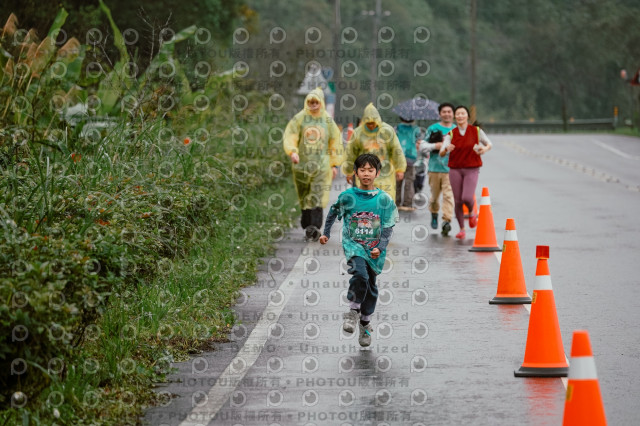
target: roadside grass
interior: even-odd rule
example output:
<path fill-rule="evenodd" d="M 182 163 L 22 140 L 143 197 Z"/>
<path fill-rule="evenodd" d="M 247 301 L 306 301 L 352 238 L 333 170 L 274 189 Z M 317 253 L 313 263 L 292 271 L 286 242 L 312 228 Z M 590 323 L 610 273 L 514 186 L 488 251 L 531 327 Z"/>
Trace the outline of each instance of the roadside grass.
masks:
<path fill-rule="evenodd" d="M 95 303 L 105 302 L 96 323 L 82 323 L 83 344 L 60 358 L 61 368 L 45 368 L 49 385 L 35 400 L 31 400 L 27 410 L 11 409 L 0 416 L 10 423 L 15 420 L 25 424 L 79 423 L 112 424 L 137 424 L 144 407 L 163 403 L 169 397 L 152 392 L 153 382 L 162 381 L 171 370 L 170 362 L 188 359 L 189 355 L 211 348 L 212 341 L 224 341 L 235 320 L 231 308 L 237 296 L 238 288 L 254 283 L 259 259 L 268 255 L 272 243 L 283 235 L 297 213 L 297 205 L 289 174 L 285 174 L 275 179 L 271 176 L 250 176 L 273 161 L 227 157 L 226 162 L 250 171 L 242 175 L 252 182 L 238 188 L 233 181 L 224 191 L 212 196 L 200 213 L 188 204 L 211 188 L 211 182 L 201 181 L 201 185 L 172 183 L 172 179 L 159 179 L 139 165 L 140 176 L 134 181 L 123 175 L 93 176 L 87 187 L 88 194 L 110 194 L 108 198 L 95 197 L 96 204 L 86 203 L 87 195 L 62 198 L 70 203 L 63 211 L 80 215 L 74 202 L 81 201 L 91 221 L 84 234 L 76 234 L 77 227 L 83 227 L 86 218 L 68 223 L 64 235 L 72 246 L 75 239 L 91 239 L 87 249 L 102 245 L 109 247 L 110 235 L 115 234 L 123 238 L 112 242 L 120 250 L 105 252 L 120 255 L 127 253 L 120 263 L 121 282 L 108 292 L 95 295 Z M 114 199 L 119 193 L 127 211 L 105 210 L 96 217 L 88 214 L 88 209 L 100 209 L 107 199 Z M 185 228 L 168 236 L 155 233 L 162 222 L 174 225 L 185 219 L 185 212 L 194 216 L 183 223 Z M 177 160 L 174 169 L 184 175 L 194 161 L 195 147 L 189 155 Z M 169 199 L 172 203 L 163 216 L 157 208 Z M 222 161 L 220 156 L 207 171 Z M 167 162 L 172 157 L 166 154 L 162 157 Z M 220 174 L 231 173 L 221 167 Z M 157 215 L 158 221 L 149 223 Z"/>
<path fill-rule="evenodd" d="M 174 44 L 187 42 L 196 32 L 195 26 L 180 31 L 172 41 L 165 42 L 147 69 L 138 76 L 125 76 L 123 66 L 131 58 L 107 7 L 99 2 L 109 20 L 120 59 L 97 79 L 88 75 L 83 64 L 93 49 L 72 38 L 59 49 L 45 39 L 30 38 L 19 44 L 11 43 L 17 20 L 12 14 L 0 38 L 0 230 L 0 424 L 136 424 L 145 406 L 162 403 L 164 396 L 152 393 L 153 383 L 164 380 L 172 361 L 188 359 L 189 355 L 210 348 L 212 342 L 225 339 L 234 321 L 231 309 L 240 287 L 254 282 L 259 259 L 267 255 L 273 242 L 283 235 L 299 212 L 281 140 L 286 118 L 268 107 L 271 93 L 257 91 L 231 71 L 210 75 L 192 91 L 180 61 L 174 55 Z M 176 66 L 176 76 L 162 76 L 158 67 L 167 60 Z M 62 8 L 51 27 L 52 34 L 63 25 L 67 12 Z M 237 96 L 244 100 L 243 108 L 230 107 Z M 67 111 L 76 108 L 87 111 L 68 117 Z M 62 79 L 55 70 L 61 67 L 67 70 Z"/>
<path fill-rule="evenodd" d="M 613 132 L 614 134 L 623 135 L 627 136 L 640 137 L 640 129 L 636 128 L 626 127 L 617 127 Z"/>
<path fill-rule="evenodd" d="M 0 322 L 8 337 L 23 325 L 30 333 L 24 344 L 2 341 L 6 361 L 23 360 L 26 374 L 8 377 L 6 384 L 15 405 L 0 412 L 0 423 L 47 424 L 136 424 L 145 406 L 162 403 L 164 396 L 153 393 L 153 383 L 164 380 L 172 362 L 211 347 L 211 342 L 223 340 L 235 322 L 231 309 L 240 287 L 254 283 L 259 259 L 267 255 L 273 242 L 285 233 L 298 211 L 293 187 L 280 144 L 267 141 L 268 125 L 257 124 L 246 127 L 247 141 L 232 147 L 223 139 L 209 137 L 204 140 L 162 136 L 180 132 L 166 128 L 161 121 L 122 121 L 106 134 L 91 134 L 85 138 L 53 131 L 48 138 L 58 150 L 41 145 L 37 129 L 30 136 L 19 129 L 6 130 L 0 144 L 7 147 L 1 182 L 0 292 L 3 316 Z"/>
<path fill-rule="evenodd" d="M 226 341 L 228 333 L 235 323 L 232 308 L 240 288 L 254 283 L 260 259 L 269 254 L 273 237 L 280 236 L 291 224 L 292 207 L 296 201 L 292 191 L 281 191 L 285 201 L 280 212 L 268 218 L 263 216 L 270 193 L 264 192 L 249 200 L 245 208 L 226 218 L 221 227 L 228 229 L 247 228 L 252 236 L 240 241 L 224 238 L 206 238 L 191 250 L 187 259 L 162 266 L 168 270 L 147 286 L 140 286 L 134 291 L 120 294 L 99 322 L 103 333 L 87 350 L 101 365 L 106 365 L 113 378 L 103 378 L 108 381 L 107 388 L 111 396 L 103 394 L 100 406 L 108 410 L 103 415 L 135 424 L 145 406 L 162 404 L 168 401 L 170 395 L 154 393 L 151 389 L 154 381 L 163 380 L 164 375 L 171 372 L 170 362 L 187 360 L 191 355 L 212 349 L 211 342 Z M 136 396 L 137 402 L 127 405 L 127 391 Z"/>

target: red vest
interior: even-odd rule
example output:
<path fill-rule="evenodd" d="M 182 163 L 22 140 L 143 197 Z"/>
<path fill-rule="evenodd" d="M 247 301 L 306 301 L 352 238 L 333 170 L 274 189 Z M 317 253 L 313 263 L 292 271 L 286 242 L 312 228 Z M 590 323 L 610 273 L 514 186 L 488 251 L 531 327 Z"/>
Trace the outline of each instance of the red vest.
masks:
<path fill-rule="evenodd" d="M 479 142 L 479 127 L 468 125 L 463 137 L 456 126 L 451 132 L 451 142 L 455 147 L 449 155 L 448 168 L 473 168 L 482 166 L 482 161 L 480 156 L 473 150 L 473 146 Z"/>

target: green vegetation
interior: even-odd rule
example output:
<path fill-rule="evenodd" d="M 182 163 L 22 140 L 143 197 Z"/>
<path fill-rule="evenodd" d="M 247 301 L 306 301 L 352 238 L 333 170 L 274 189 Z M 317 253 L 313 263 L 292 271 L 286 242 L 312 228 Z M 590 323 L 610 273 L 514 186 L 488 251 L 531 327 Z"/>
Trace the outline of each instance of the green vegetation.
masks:
<path fill-rule="evenodd" d="M 295 94 L 311 60 L 335 69 L 339 96 L 354 95 L 355 108 L 339 110 L 338 123 L 354 122 L 369 99 L 371 51 L 373 21 L 371 0 L 341 1 L 341 28 L 334 28 L 334 0 L 316 2 L 256 0 L 141 1 L 136 8 L 125 0 L 40 2 L 33 0 L 6 0 L 0 4 L 0 66 L 0 333 L 0 424 L 136 423 L 143 406 L 159 402 L 150 387 L 167 373 L 171 361 L 182 359 L 225 337 L 234 320 L 230 309 L 239 288 L 254 281 L 258 260 L 268 253 L 270 243 L 292 225 L 296 202 L 278 135 L 301 98 Z M 632 0 L 578 1 L 522 0 L 511 2 L 478 2 L 478 115 L 479 121 L 609 117 L 618 105 L 621 119 L 638 119 L 638 91 L 618 77 L 623 67 L 633 76 L 640 56 L 640 33 L 634 30 L 640 6 Z M 421 93 L 439 102 L 470 103 L 470 11 L 467 3 L 438 0 L 384 1 L 379 24 L 389 38 L 379 42 L 378 62 L 390 61 L 394 72 L 376 77 L 378 95 L 389 94 L 395 103 Z M 414 63 L 423 59 L 431 64 L 428 74 L 415 76 Z M 357 37 L 333 44 L 347 26 Z M 278 26 L 287 36 L 271 43 L 269 34 Z M 319 30 L 317 42 L 304 42 L 311 26 Z M 380 107 L 384 120 L 397 119 L 388 109 Z M 638 135 L 637 129 L 617 128 L 616 133 Z M 355 75 L 343 76 L 340 68 L 348 63 Z M 271 75 L 274 61 L 283 72 L 281 77 Z M 416 29 L 429 38 L 415 42 Z M 248 65 L 246 75 L 233 65 Z M 238 41 L 231 38 L 236 29 L 242 30 Z"/>
<path fill-rule="evenodd" d="M 516 0 L 507 2 L 477 1 L 477 111 L 480 122 L 508 120 L 580 119 L 613 117 L 614 106 L 619 106 L 621 118 L 631 117 L 634 109 L 638 112 L 640 88 L 632 88 L 620 78 L 620 69 L 626 69 L 632 76 L 640 66 L 640 33 L 635 22 L 640 10 L 640 2 L 628 0 L 610 0 L 592 1 Z M 254 58 L 246 60 L 255 74 L 268 81 L 270 61 L 280 60 L 285 63 L 287 72 L 283 77 L 270 80 L 275 84 L 281 83 L 283 93 L 301 80 L 307 63 L 314 60 L 326 67 L 335 67 L 333 37 L 337 33 L 339 58 L 338 66 L 352 60 L 358 71 L 351 77 L 342 77 L 343 88 L 337 95 L 351 94 L 358 100 L 355 110 L 343 110 L 338 120 L 344 125 L 362 114 L 362 108 L 369 100 L 369 84 L 371 80 L 370 53 L 374 19 L 371 15 L 362 13 L 375 8 L 375 0 L 341 0 L 341 28 L 351 27 L 358 33 L 355 42 L 341 42 L 340 33 L 334 30 L 334 0 L 310 3 L 302 0 L 294 0 L 285 3 L 268 0 L 247 1 L 260 17 L 256 32 L 246 44 L 234 47 L 242 49 L 254 48 Z M 395 65 L 394 74 L 377 76 L 379 87 L 376 94 L 389 93 L 398 102 L 422 93 L 438 102 L 448 101 L 457 104 L 470 104 L 470 76 L 470 1 L 410 0 L 399 2 L 382 0 L 382 11 L 389 11 L 380 18 L 379 28 L 390 27 L 380 43 L 378 61 L 390 60 Z M 267 43 L 271 29 L 280 26 L 288 36 L 282 43 Z M 312 26 L 317 27 L 323 35 L 317 43 L 305 43 L 305 31 Z M 426 76 L 414 75 L 414 62 L 422 59 L 429 61 L 430 71 Z M 430 35 L 426 43 L 414 42 L 414 33 L 418 27 L 427 27 Z M 380 109 L 384 119 L 393 122 L 398 118 L 388 110 Z M 277 57 L 272 57 L 269 50 L 275 47 L 280 51 Z M 258 54 L 260 48 L 266 48 L 268 54 L 261 58 Z"/>
<path fill-rule="evenodd" d="M 640 137 L 640 129 L 627 127 L 619 127 L 615 129 L 614 133 L 616 134 L 629 136 Z"/>
<path fill-rule="evenodd" d="M 508 2 L 477 1 L 477 111 L 480 122 L 512 120 L 584 119 L 612 117 L 616 105 L 621 119 L 631 118 L 638 127 L 639 91 L 620 78 L 622 68 L 632 77 L 640 65 L 640 32 L 636 31 L 635 17 L 640 13 L 640 3 L 632 0 L 608 0 L 594 1 L 515 0 Z M 175 31 L 192 26 L 207 29 L 212 39 L 195 50 L 185 43 L 177 45 L 177 52 L 186 60 L 185 75 L 194 83 L 193 66 L 204 59 L 215 69 L 228 69 L 240 59 L 249 65 L 251 79 L 264 83 L 287 99 L 287 113 L 296 111 L 294 95 L 310 61 L 317 61 L 324 67 L 331 67 L 339 78 L 338 96 L 353 95 L 358 103 L 354 110 L 340 109 L 339 124 L 353 123 L 369 100 L 369 87 L 372 79 L 370 66 L 374 18 L 369 13 L 376 4 L 370 0 L 340 0 L 341 29 L 350 28 L 350 36 L 343 42 L 340 30 L 335 28 L 334 0 L 316 2 L 259 0 L 140 1 L 134 8 L 126 0 L 105 0 L 114 12 L 114 21 L 130 38 L 137 34 L 140 40 L 130 54 L 144 70 L 159 47 L 160 36 L 167 28 Z M 384 0 L 379 28 L 388 27 L 379 47 L 378 63 L 388 59 L 394 66 L 393 74 L 377 76 L 378 94 L 390 94 L 396 103 L 421 93 L 438 102 L 470 104 L 470 2 L 407 0 L 396 2 Z M 106 40 L 111 27 L 97 1 L 69 0 L 46 4 L 33 0 L 7 0 L 0 5 L 0 21 L 12 12 L 21 10 L 22 28 L 36 27 L 40 35 L 46 32 L 59 4 L 73 11 L 64 29 L 69 37 L 74 36 L 84 42 L 92 29 L 98 29 Z M 416 60 L 427 60 L 431 69 L 426 76 L 413 75 Z M 270 77 L 270 65 L 279 60 L 286 66 L 282 77 Z M 248 30 L 248 41 L 235 43 L 229 36 L 235 29 Z M 281 42 L 270 42 L 270 33 L 273 28 L 283 28 L 287 37 Z M 350 60 L 358 69 L 352 76 L 340 76 L 340 67 Z M 305 42 L 305 33 L 311 27 L 316 27 L 322 35 L 317 42 Z M 118 53 L 113 44 L 103 42 L 100 48 L 110 56 Z M 393 122 L 397 117 L 382 107 L 383 118 Z M 415 30 L 422 27 L 429 30 L 420 32 L 418 39 L 427 39 L 424 43 L 414 41 Z M 334 36 L 339 37 L 335 53 Z"/>
<path fill-rule="evenodd" d="M 278 137 L 267 138 L 272 126 L 284 126 L 283 118 L 267 109 L 269 93 L 246 90 L 232 72 L 207 75 L 190 81 L 175 46 L 190 43 L 198 29 L 189 26 L 162 44 L 144 72 L 132 72 L 135 63 L 107 6 L 99 4 L 109 23 L 117 59 L 109 62 L 96 46 L 83 44 L 73 37 L 60 46 L 54 42 L 68 15 L 62 8 L 42 41 L 32 32 L 19 34 L 16 17 L 11 15 L 0 39 L 0 328 L 0 424 L 83 424 L 136 424 L 143 406 L 159 402 L 150 387 L 169 371 L 170 362 L 210 347 L 211 342 L 224 339 L 235 320 L 230 310 L 240 287 L 254 282 L 258 260 L 268 254 L 272 241 L 283 236 L 296 213 L 295 199 Z M 247 105 L 232 109 L 232 99 L 241 93 Z M 254 123 L 256 115 L 265 119 Z"/>

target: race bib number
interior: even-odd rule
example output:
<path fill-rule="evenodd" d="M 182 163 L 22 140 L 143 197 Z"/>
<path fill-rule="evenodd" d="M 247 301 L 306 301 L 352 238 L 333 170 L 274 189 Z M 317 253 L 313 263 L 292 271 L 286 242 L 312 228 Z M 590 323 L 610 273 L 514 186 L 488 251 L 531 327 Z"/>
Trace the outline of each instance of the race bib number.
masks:
<path fill-rule="evenodd" d="M 352 240 L 362 245 L 370 250 L 377 246 L 381 235 L 381 225 L 379 216 L 371 212 L 359 212 L 352 215 L 350 219 L 349 228 L 350 235 Z"/>

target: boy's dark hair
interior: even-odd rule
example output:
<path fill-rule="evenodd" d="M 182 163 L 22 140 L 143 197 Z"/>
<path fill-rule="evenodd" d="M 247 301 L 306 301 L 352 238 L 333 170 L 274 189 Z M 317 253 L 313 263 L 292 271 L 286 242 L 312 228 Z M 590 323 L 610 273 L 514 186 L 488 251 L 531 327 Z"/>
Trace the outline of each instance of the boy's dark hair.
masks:
<path fill-rule="evenodd" d="M 367 154 L 362 154 L 355 159 L 354 164 L 354 172 L 357 172 L 358 169 L 365 166 L 367 164 L 375 168 L 377 172 L 381 170 L 381 163 L 379 158 L 375 154 L 365 153 Z"/>
<path fill-rule="evenodd" d="M 442 142 L 444 138 L 442 132 L 439 130 L 435 130 L 429 135 L 429 139 L 428 142 L 431 143 L 435 143 Z"/>
<path fill-rule="evenodd" d="M 453 104 L 446 102 L 442 103 L 438 106 L 438 112 L 440 113 L 442 109 L 446 107 L 450 107 L 452 110 L 453 111 L 455 107 L 454 106 Z"/>

